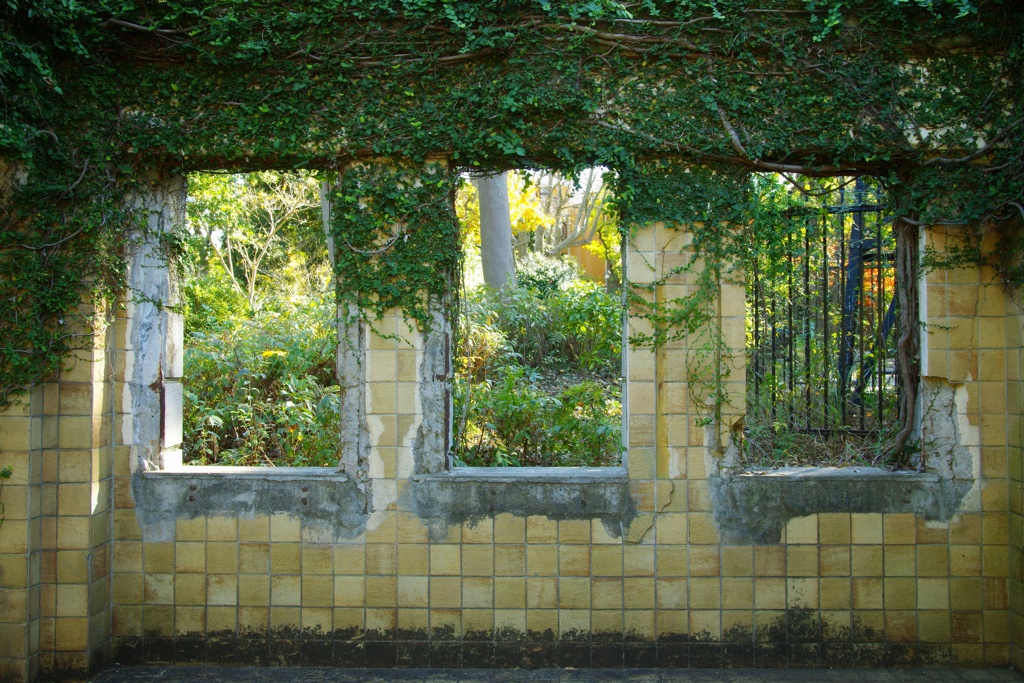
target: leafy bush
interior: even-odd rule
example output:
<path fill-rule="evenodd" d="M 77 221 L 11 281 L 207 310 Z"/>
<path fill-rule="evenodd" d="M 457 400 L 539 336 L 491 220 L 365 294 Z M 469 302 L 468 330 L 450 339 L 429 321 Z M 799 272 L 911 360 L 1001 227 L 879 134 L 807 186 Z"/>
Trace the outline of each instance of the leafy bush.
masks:
<path fill-rule="evenodd" d="M 538 291 L 542 296 L 554 290 L 565 288 L 581 279 L 582 271 L 576 262 L 567 258 L 551 258 L 535 252 L 530 252 L 518 260 L 516 266 L 516 275 L 518 286 L 524 289 Z"/>
<path fill-rule="evenodd" d="M 249 320 L 225 322 L 189 336 L 185 351 L 185 461 L 194 464 L 329 466 L 338 462 L 340 426 L 338 400 L 339 389 L 334 372 L 336 337 L 334 299 L 330 294 L 282 303 L 277 311 L 266 311 Z"/>
<path fill-rule="evenodd" d="M 454 384 L 456 414 L 464 413 L 465 427 L 462 433 L 462 446 L 457 456 L 461 464 L 473 466 L 605 466 L 617 463 L 621 452 L 621 411 L 617 390 L 610 396 L 606 388 L 596 382 L 586 381 L 568 388 L 556 395 L 548 394 L 541 385 L 542 377 L 538 371 L 511 363 L 494 377 L 472 385 L 460 377 Z"/>
<path fill-rule="evenodd" d="M 457 378 L 454 383 L 457 463 L 476 466 L 600 466 L 618 463 L 621 452 L 621 405 L 618 381 L 621 365 L 621 304 L 618 297 L 606 293 L 598 284 L 582 279 L 571 266 L 543 257 L 533 260 L 540 265 L 515 285 L 496 292 L 482 287 L 469 293 L 464 301 Z M 546 279 L 533 278 L 540 271 Z"/>
<path fill-rule="evenodd" d="M 549 297 L 552 314 L 552 321 L 559 343 L 559 354 L 567 364 L 576 366 L 588 372 L 613 377 L 620 375 L 622 346 L 622 306 L 619 298 L 604 291 L 597 283 L 586 280 L 579 280 Z"/>
<path fill-rule="evenodd" d="M 207 333 L 228 324 L 233 320 L 247 316 L 249 312 L 249 304 L 244 294 L 234 287 L 230 279 L 219 264 L 215 264 L 206 274 L 185 279 L 181 288 L 181 294 L 184 307 L 184 317 L 185 329 L 191 332 Z"/>
<path fill-rule="evenodd" d="M 618 375 L 621 355 L 622 306 L 618 297 L 607 293 L 596 283 L 580 279 L 543 293 L 539 290 L 521 285 L 483 294 L 484 298 L 473 311 L 481 319 L 488 320 L 504 334 L 510 351 L 528 365 L 535 368 L 546 367 L 577 370 L 610 378 Z"/>

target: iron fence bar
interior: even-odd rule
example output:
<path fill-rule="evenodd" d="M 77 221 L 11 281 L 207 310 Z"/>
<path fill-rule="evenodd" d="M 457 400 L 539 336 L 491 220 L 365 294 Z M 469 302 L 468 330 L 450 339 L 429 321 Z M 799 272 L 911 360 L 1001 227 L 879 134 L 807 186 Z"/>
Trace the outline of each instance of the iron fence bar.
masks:
<path fill-rule="evenodd" d="M 795 433 L 817 434 L 826 439 L 884 433 L 893 396 L 900 390 L 889 359 L 888 339 L 894 325 L 896 300 L 890 300 L 888 279 L 891 275 L 891 221 L 868 200 L 877 196 L 864 180 L 858 180 L 853 188 L 833 191 L 829 196 L 789 215 L 788 233 L 778 236 L 785 254 L 774 247 L 764 252 L 755 244 L 748 295 L 754 309 L 751 316 L 749 371 L 754 375 L 749 385 L 755 394 L 748 400 L 752 417 Z M 837 199 L 848 203 L 842 211 L 828 210 Z M 821 401 L 820 412 L 813 402 Z"/>
<path fill-rule="evenodd" d="M 771 395 L 770 397 L 772 422 L 775 423 L 777 416 L 777 403 L 776 399 L 777 381 L 778 376 L 777 369 L 777 328 L 776 299 L 773 294 L 771 298 L 771 308 L 770 312 L 771 320 L 771 350 L 772 374 L 770 387 Z"/>
<path fill-rule="evenodd" d="M 830 214 L 861 213 L 866 213 L 881 212 L 885 211 L 888 207 L 882 204 L 870 204 L 859 203 L 848 206 L 840 205 L 825 207 L 825 211 Z"/>
<path fill-rule="evenodd" d="M 788 366 L 787 373 L 788 403 L 789 413 L 787 422 L 790 428 L 794 427 L 795 410 L 794 387 L 794 304 L 793 275 L 793 239 L 791 231 L 787 237 L 788 256 L 787 267 L 787 308 L 788 314 L 787 327 Z"/>
<path fill-rule="evenodd" d="M 824 387 L 822 405 L 822 424 L 828 424 L 828 410 L 830 389 L 829 374 L 829 337 L 830 333 L 829 324 L 829 261 L 828 238 L 829 223 L 827 214 L 821 214 L 822 238 L 822 289 L 821 297 L 822 301 L 823 323 L 823 373 Z"/>
<path fill-rule="evenodd" d="M 858 234 L 857 281 L 855 285 L 857 293 L 858 319 L 857 331 L 859 352 L 859 376 L 857 400 L 859 411 L 859 425 L 861 430 L 865 429 L 865 406 L 863 398 L 864 386 L 864 316 L 865 296 L 863 283 L 864 277 L 864 213 L 859 211 L 853 214 L 853 222 Z M 858 178 L 855 184 L 855 192 L 858 206 L 863 202 L 864 182 L 862 178 Z"/>
<path fill-rule="evenodd" d="M 847 275 L 847 246 L 845 230 L 845 220 L 842 214 L 838 215 L 840 243 L 839 265 L 840 283 L 839 289 L 840 295 L 840 326 L 838 343 L 839 347 L 839 354 L 837 361 L 839 375 L 837 379 L 837 399 L 843 426 L 847 422 L 846 380 L 846 366 L 845 362 L 846 342 L 846 313 L 845 298 Z M 845 190 L 841 187 L 839 191 L 840 203 L 845 200 Z"/>
<path fill-rule="evenodd" d="M 810 427 L 811 405 L 811 355 L 812 311 L 810 291 L 810 262 L 811 258 L 810 245 L 810 235 L 813 222 L 809 221 L 805 226 L 804 235 L 803 314 L 804 348 L 805 415 L 805 426 Z"/>
<path fill-rule="evenodd" d="M 762 362 L 760 325 L 761 295 L 761 287 L 759 271 L 759 261 L 760 255 L 756 253 L 753 263 L 754 291 L 754 363 L 754 408 L 755 414 L 759 412 L 760 395 L 761 363 Z"/>
<path fill-rule="evenodd" d="M 876 290 L 877 294 L 876 313 L 876 328 L 878 332 L 878 340 L 876 344 L 876 368 L 877 406 L 876 411 L 878 428 L 882 428 L 884 424 L 884 406 L 883 397 L 885 340 L 883 336 L 884 320 L 882 309 L 885 301 L 884 286 L 885 252 L 882 237 L 882 222 L 876 220 Z"/>

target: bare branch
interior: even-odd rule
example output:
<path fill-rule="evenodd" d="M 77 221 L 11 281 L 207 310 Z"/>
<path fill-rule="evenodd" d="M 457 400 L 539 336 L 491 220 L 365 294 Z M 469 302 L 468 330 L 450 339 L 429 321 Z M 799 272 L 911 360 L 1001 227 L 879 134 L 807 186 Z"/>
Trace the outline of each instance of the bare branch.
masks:
<path fill-rule="evenodd" d="M 953 159 L 945 157 L 935 158 L 929 159 L 923 162 L 924 166 L 940 164 L 944 165 L 966 163 L 973 161 L 983 156 L 1005 135 L 1013 128 L 1024 122 L 1024 115 L 1011 123 L 996 133 L 988 143 L 973 153 L 959 158 Z"/>
<path fill-rule="evenodd" d="M 105 27 L 109 24 L 113 24 L 148 33 L 153 33 L 161 35 L 187 34 L 195 29 L 191 28 L 163 29 L 143 26 L 138 24 L 115 18 L 110 18 L 103 23 L 100 27 Z"/>

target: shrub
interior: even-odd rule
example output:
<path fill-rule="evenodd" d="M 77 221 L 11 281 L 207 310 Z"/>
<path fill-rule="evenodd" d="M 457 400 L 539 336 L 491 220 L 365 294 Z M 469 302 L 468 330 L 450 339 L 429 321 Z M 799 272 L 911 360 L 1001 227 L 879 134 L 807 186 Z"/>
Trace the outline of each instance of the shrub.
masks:
<path fill-rule="evenodd" d="M 550 294 L 547 301 L 551 316 L 551 323 L 558 345 L 558 354 L 563 364 L 576 367 L 591 374 L 601 374 L 607 377 L 617 377 L 621 369 L 622 309 L 621 300 L 616 296 L 606 293 L 596 282 L 579 280 Z"/>
<path fill-rule="evenodd" d="M 604 292 L 598 284 L 582 279 L 571 265 L 540 257 L 515 286 L 497 291 L 481 288 L 469 293 L 464 301 L 457 377 L 453 387 L 456 411 L 456 457 L 459 464 L 478 466 L 508 466 L 525 465 L 598 466 L 618 463 L 621 452 L 621 407 L 618 380 L 621 366 L 621 304 L 619 298 Z"/>
<path fill-rule="evenodd" d="M 603 466 L 617 463 L 621 453 L 621 411 L 617 390 L 610 392 L 598 383 L 586 382 L 570 387 L 556 395 L 549 394 L 541 386 L 542 377 L 538 371 L 511 363 L 491 378 L 470 385 L 462 377 L 454 382 L 456 414 L 464 414 L 464 426 L 459 435 L 458 464 L 474 466 Z"/>
<path fill-rule="evenodd" d="M 233 286 L 229 278 L 219 264 L 214 264 L 205 274 L 184 279 L 181 289 L 181 296 L 183 304 L 185 329 L 191 332 L 208 332 L 245 319 L 250 313 L 248 299 Z"/>
<path fill-rule="evenodd" d="M 622 310 L 621 301 L 617 296 L 606 293 L 597 283 L 580 279 L 542 294 L 539 290 L 519 285 L 480 295 L 480 301 L 469 309 L 469 325 L 485 323 L 497 328 L 505 336 L 508 350 L 529 366 L 537 368 L 546 367 L 601 375 L 610 378 L 618 376 L 620 370 Z"/>
<path fill-rule="evenodd" d="M 205 332 L 193 332 L 186 341 L 184 427 L 185 461 L 194 464 L 326 466 L 335 464 L 339 457 L 339 390 L 334 372 L 336 333 L 333 295 L 326 295 L 281 304 L 280 310 L 263 312 L 250 320 L 224 323 Z"/>
<path fill-rule="evenodd" d="M 551 258 L 534 252 L 530 252 L 518 260 L 516 266 L 516 275 L 518 287 L 535 290 L 543 296 L 554 290 L 564 288 L 581 279 L 582 272 L 577 263 L 569 258 Z"/>

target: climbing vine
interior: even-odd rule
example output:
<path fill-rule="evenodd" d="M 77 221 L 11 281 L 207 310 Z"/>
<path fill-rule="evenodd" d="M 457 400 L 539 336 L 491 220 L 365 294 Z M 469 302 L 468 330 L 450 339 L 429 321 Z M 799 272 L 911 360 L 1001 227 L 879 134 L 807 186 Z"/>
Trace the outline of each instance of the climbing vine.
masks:
<path fill-rule="evenodd" d="M 695 244 L 710 264 L 728 262 L 737 243 L 729 237 L 750 205 L 745 173 L 770 172 L 819 176 L 870 174 L 886 180 L 899 198 L 893 209 L 902 224 L 954 223 L 1007 236 L 1000 266 L 1009 287 L 1021 285 L 1020 240 L 1011 240 L 1024 213 L 1024 10 L 1017 2 L 993 0 L 486 0 L 331 0 L 307 5 L 275 0 L 172 0 L 150 4 L 135 0 L 7 0 L 0 16 L 0 405 L 56 369 L 70 348 L 93 326 L 95 303 L 116 301 L 125 239 L 141 223 L 130 198 L 153 173 L 304 168 L 344 172 L 332 191 L 337 269 L 363 305 L 403 307 L 422 322 L 426 300 L 439 291 L 458 259 L 450 212 L 432 199 L 449 196 L 458 171 L 545 168 L 571 174 L 600 163 L 616 172 L 623 221 L 634 225 L 659 215 L 679 224 L 702 220 Z M 693 323 L 709 288 L 697 287 L 695 298 L 649 310 L 662 337 Z M 445 170 L 412 171 L 434 155 L 447 158 Z"/>
<path fill-rule="evenodd" d="M 418 165 L 369 163 L 355 165 L 340 173 L 330 192 L 330 221 L 334 266 L 338 281 L 337 293 L 341 301 L 356 305 L 359 309 L 381 315 L 391 309 L 401 308 L 422 327 L 429 327 L 431 308 L 447 298 L 456 279 L 461 259 L 459 226 L 454 207 L 454 195 L 458 181 L 458 174 L 438 164 Z"/>

